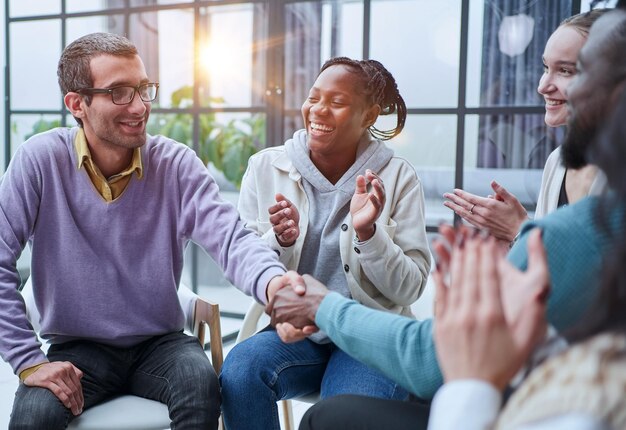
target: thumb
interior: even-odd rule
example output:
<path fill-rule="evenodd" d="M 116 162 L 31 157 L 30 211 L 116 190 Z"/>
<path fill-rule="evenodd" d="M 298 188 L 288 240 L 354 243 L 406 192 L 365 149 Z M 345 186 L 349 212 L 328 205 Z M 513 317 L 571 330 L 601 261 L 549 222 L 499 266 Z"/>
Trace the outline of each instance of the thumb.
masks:
<path fill-rule="evenodd" d="M 529 235 L 528 244 L 528 270 L 531 271 L 540 279 L 541 287 L 545 287 L 538 290 L 540 294 L 544 292 L 544 290 L 548 288 L 550 281 L 550 277 L 546 252 L 543 243 L 541 235 L 542 234 L 541 230 L 537 228 L 532 231 Z"/>
<path fill-rule="evenodd" d="M 541 341 L 544 337 L 547 329 L 546 312 L 546 304 L 532 299 L 525 307 L 523 312 L 524 317 L 517 321 L 516 327 L 516 331 L 518 335 L 518 347 L 522 356 L 527 359 L 535 348 Z"/>
<path fill-rule="evenodd" d="M 490 183 L 492 188 L 496 194 L 496 200 L 507 201 L 514 200 L 512 199 L 517 199 L 510 193 L 501 185 L 494 180 Z"/>
<path fill-rule="evenodd" d="M 275 301 L 273 296 L 272 300 L 268 301 L 268 302 L 265 307 L 264 312 L 268 315 L 272 316 L 272 314 L 274 306 L 274 303 Z"/>
<path fill-rule="evenodd" d="M 306 287 L 303 285 L 305 284 L 296 284 L 293 288 L 295 292 L 299 295 L 304 295 L 306 292 Z"/>
<path fill-rule="evenodd" d="M 436 318 L 443 318 L 445 311 L 447 303 L 448 297 L 447 292 L 447 287 L 443 279 L 443 273 L 438 269 L 433 272 L 433 277 L 435 281 L 436 287 L 436 291 L 434 305 L 434 314 Z"/>

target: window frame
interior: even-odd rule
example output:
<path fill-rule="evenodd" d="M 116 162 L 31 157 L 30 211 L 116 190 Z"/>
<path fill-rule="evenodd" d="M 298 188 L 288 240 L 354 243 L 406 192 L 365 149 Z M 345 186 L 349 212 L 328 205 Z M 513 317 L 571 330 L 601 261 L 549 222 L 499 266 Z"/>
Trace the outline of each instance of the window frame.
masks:
<path fill-rule="evenodd" d="M 61 5 L 60 14 L 10 17 L 9 1 L 5 1 L 5 48 L 6 60 L 5 83 L 5 169 L 11 158 L 11 120 L 14 115 L 60 115 L 62 126 L 67 126 L 71 116 L 60 98 L 58 109 L 11 109 L 11 91 L 10 60 L 11 24 L 20 22 L 57 19 L 61 21 L 61 48 L 66 47 L 67 20 L 72 18 L 121 15 L 124 19 L 124 34 L 130 34 L 130 16 L 142 12 L 155 12 L 179 9 L 194 9 L 194 53 L 197 58 L 199 50 L 201 8 L 239 4 L 263 4 L 267 11 L 269 40 L 284 40 L 286 6 L 291 4 L 319 2 L 319 0 L 194 0 L 180 3 L 131 6 L 131 0 L 123 0 L 123 7 L 92 11 L 67 13 L 65 0 L 59 0 Z M 187 108 L 153 108 L 153 113 L 192 115 L 193 150 L 198 150 L 200 133 L 199 122 L 200 115 L 215 113 L 264 113 L 266 120 L 266 142 L 282 143 L 286 139 L 283 122 L 287 118 L 300 115 L 299 109 L 285 109 L 282 91 L 285 83 L 284 58 L 284 44 L 278 43 L 267 47 L 265 79 L 266 99 L 264 107 L 219 107 L 199 105 L 198 79 L 201 75 L 199 61 L 195 62 L 193 74 L 193 105 Z M 544 105 L 524 106 L 466 107 L 470 0 L 459 0 L 461 8 L 459 69 L 458 78 L 458 99 L 455 107 L 437 108 L 408 108 L 407 115 L 455 115 L 457 120 L 454 172 L 454 187 L 463 189 L 466 129 L 466 120 L 469 115 L 544 114 Z M 369 59 L 372 0 L 362 0 L 363 6 L 362 26 L 363 30 L 362 57 Z M 198 280 L 198 249 L 194 246 L 192 252 L 191 282 L 193 290 L 197 290 Z M 581 10 L 581 0 L 572 0 L 571 15 Z M 433 233 L 437 231 L 437 225 L 427 225 L 427 231 Z"/>

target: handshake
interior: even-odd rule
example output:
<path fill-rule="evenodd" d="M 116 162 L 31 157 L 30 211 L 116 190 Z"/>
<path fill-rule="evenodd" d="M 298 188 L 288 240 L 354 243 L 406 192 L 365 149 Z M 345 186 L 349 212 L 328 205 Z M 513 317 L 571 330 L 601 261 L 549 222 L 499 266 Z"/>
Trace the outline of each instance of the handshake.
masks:
<path fill-rule="evenodd" d="M 271 318 L 271 325 L 275 327 L 282 340 L 286 342 L 294 342 L 305 338 L 318 330 L 315 324 L 315 317 L 320 304 L 329 291 L 324 285 L 309 275 L 303 275 L 303 279 L 307 290 L 303 294 L 297 292 L 290 286 L 286 286 L 280 289 L 275 293 L 266 307 L 265 311 Z"/>

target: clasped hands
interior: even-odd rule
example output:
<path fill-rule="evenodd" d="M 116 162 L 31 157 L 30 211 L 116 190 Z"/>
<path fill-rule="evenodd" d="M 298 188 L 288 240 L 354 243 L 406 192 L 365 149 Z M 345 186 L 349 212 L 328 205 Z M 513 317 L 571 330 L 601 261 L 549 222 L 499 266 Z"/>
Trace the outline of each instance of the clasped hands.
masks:
<path fill-rule="evenodd" d="M 309 275 L 302 275 L 301 279 L 305 285 L 285 285 L 274 292 L 271 296 L 265 310 L 271 318 L 271 325 L 275 327 L 282 341 L 288 343 L 299 341 L 318 331 L 315 321 L 315 316 L 320 304 L 329 291 L 324 285 Z M 293 274 L 292 279 L 296 278 Z M 292 274 L 296 272 L 287 272 Z"/>

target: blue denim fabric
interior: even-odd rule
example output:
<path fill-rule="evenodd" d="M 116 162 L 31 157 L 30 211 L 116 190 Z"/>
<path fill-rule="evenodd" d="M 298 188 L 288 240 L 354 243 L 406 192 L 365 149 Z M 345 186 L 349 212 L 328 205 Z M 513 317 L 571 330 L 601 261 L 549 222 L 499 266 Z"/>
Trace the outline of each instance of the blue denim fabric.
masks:
<path fill-rule="evenodd" d="M 261 430 L 280 429 L 276 400 L 288 399 L 320 391 L 322 398 L 343 394 L 356 394 L 379 398 L 403 400 L 408 397 L 408 392 L 378 372 L 355 360 L 340 350 L 334 344 L 317 344 L 309 340 L 288 344 L 283 343 L 273 329 L 266 329 L 234 347 L 226 358 L 220 378 L 222 389 L 222 411 L 225 425 L 228 430 Z"/>
<path fill-rule="evenodd" d="M 69 361 L 85 373 L 81 381 L 85 402 L 84 410 L 112 396 L 120 394 L 131 394 L 159 401 L 168 405 L 172 429 L 217 429 L 220 407 L 220 396 L 217 376 L 207 357 L 196 338 L 177 332 L 152 338 L 132 348 L 118 348 L 87 341 L 76 341 L 51 346 L 47 354 L 50 361 Z M 51 391 L 44 388 L 27 386 L 21 383 L 16 393 L 9 429 L 65 429 L 73 417 L 71 411 L 64 406 Z"/>

